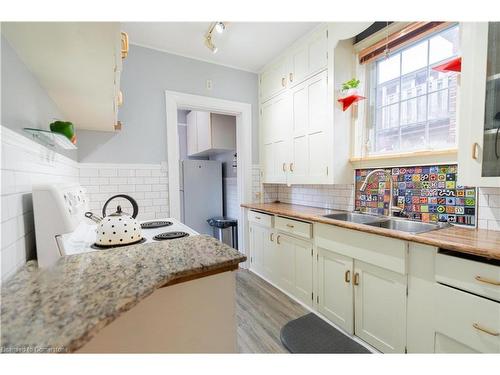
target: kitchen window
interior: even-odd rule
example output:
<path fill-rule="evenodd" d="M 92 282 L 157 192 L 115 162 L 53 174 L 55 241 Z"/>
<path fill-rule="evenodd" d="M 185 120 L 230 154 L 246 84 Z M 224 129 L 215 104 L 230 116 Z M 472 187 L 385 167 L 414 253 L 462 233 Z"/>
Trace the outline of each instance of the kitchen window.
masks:
<path fill-rule="evenodd" d="M 456 114 L 457 110 L 457 72 L 439 72 L 433 68 L 459 56 L 459 33 L 458 24 L 447 28 L 426 36 L 405 47 L 396 50 L 367 64 L 369 91 L 369 113 L 367 118 L 366 149 L 369 155 L 374 155 L 430 150 L 434 151 L 456 148 L 457 136 Z"/>

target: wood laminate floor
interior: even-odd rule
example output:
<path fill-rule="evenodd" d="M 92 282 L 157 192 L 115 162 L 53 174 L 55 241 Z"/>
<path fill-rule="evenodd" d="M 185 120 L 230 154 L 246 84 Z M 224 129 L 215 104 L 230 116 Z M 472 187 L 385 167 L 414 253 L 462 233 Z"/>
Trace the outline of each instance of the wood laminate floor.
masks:
<path fill-rule="evenodd" d="M 237 318 L 238 349 L 240 353 L 289 353 L 280 342 L 280 328 L 289 321 L 309 313 L 306 309 L 250 271 L 239 269 L 236 276 L 237 284 L 236 290 L 237 300 L 236 312 Z"/>

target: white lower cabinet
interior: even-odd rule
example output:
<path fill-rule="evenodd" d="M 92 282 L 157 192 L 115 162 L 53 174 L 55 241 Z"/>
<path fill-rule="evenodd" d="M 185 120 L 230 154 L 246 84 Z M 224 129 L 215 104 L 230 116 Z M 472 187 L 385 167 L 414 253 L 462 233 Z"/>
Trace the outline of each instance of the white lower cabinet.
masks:
<path fill-rule="evenodd" d="M 353 259 L 318 247 L 318 263 L 317 267 L 318 273 L 318 295 L 317 297 L 318 311 L 331 321 L 343 329 L 350 334 L 354 334 L 354 308 L 352 279 L 354 263 Z"/>
<path fill-rule="evenodd" d="M 250 259 L 250 266 L 252 270 L 259 274 L 264 275 L 264 245 L 267 239 L 271 232 L 270 229 L 257 224 L 250 224 L 250 246 L 251 250 Z"/>
<path fill-rule="evenodd" d="M 384 353 L 404 353 L 406 344 L 406 275 L 402 275 L 355 259 L 353 280 L 354 288 L 354 300 L 355 334 L 362 339 Z"/>
<path fill-rule="evenodd" d="M 276 268 L 278 277 L 276 283 L 280 287 L 308 306 L 312 306 L 313 298 L 313 247 L 311 242 L 298 239 L 289 235 L 278 233 L 276 237 L 276 259 L 278 264 Z"/>

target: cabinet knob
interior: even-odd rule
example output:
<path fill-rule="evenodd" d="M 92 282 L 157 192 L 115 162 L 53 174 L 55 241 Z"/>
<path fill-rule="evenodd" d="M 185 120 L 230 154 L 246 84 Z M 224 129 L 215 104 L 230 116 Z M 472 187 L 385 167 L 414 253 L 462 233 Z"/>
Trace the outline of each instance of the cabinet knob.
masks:
<path fill-rule="evenodd" d="M 475 280 L 481 282 L 498 286 L 500 286 L 500 281 L 499 281 L 492 279 L 484 277 L 477 275 L 479 276 L 475 276 Z"/>
<path fill-rule="evenodd" d="M 121 32 L 121 58 L 124 59 L 128 56 L 129 48 L 129 41 L 128 34 L 125 32 Z"/>
<path fill-rule="evenodd" d="M 277 244 L 280 244 L 280 235 L 278 235 L 276 239 Z"/>
<path fill-rule="evenodd" d="M 472 159 L 477 160 L 479 157 L 479 144 L 476 142 L 475 142 L 472 147 Z"/>
<path fill-rule="evenodd" d="M 354 279 L 353 281 L 354 285 L 359 285 L 359 273 L 355 273 L 354 275 Z"/>
<path fill-rule="evenodd" d="M 345 281 L 346 283 L 350 283 L 351 279 L 350 278 L 350 270 L 347 270 L 345 273 Z"/>
<path fill-rule="evenodd" d="M 294 168 L 294 163 L 290 163 L 289 168 L 292 173 L 294 171 L 293 166 Z"/>
<path fill-rule="evenodd" d="M 286 172 L 286 163 L 284 163 L 283 162 L 282 167 L 283 172 Z"/>
<path fill-rule="evenodd" d="M 282 77 L 282 82 L 281 80 L 282 86 L 282 87 L 286 87 L 286 77 Z"/>
<path fill-rule="evenodd" d="M 293 82 L 293 73 L 289 73 L 289 78 L 290 82 Z"/>
<path fill-rule="evenodd" d="M 274 240 L 274 233 L 270 233 L 270 241 L 273 242 Z"/>
<path fill-rule="evenodd" d="M 486 328 L 477 323 L 474 323 L 472 324 L 473 328 L 474 328 L 478 330 L 486 333 L 493 336 L 499 336 L 500 334 L 499 332 L 496 332 Z"/>

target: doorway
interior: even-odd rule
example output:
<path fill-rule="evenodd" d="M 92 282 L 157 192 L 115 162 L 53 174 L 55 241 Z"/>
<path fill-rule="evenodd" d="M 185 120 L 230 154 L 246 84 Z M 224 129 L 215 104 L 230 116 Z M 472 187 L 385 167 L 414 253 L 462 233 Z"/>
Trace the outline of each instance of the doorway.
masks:
<path fill-rule="evenodd" d="M 238 228 L 239 251 L 246 254 L 248 247 L 248 240 L 247 231 L 248 225 L 243 209 L 239 204 L 251 201 L 251 190 L 252 184 L 251 177 L 252 147 L 251 143 L 252 131 L 251 104 L 239 102 L 169 91 L 166 91 L 166 115 L 167 137 L 167 156 L 169 187 L 169 198 L 170 216 L 180 220 L 181 216 L 180 167 L 180 157 L 178 123 L 178 110 L 187 110 L 201 111 L 224 115 L 235 116 L 236 122 L 237 175 L 236 180 L 237 184 Z"/>

